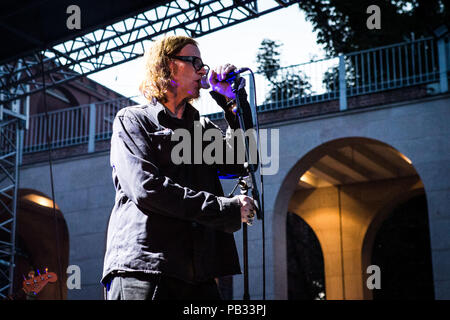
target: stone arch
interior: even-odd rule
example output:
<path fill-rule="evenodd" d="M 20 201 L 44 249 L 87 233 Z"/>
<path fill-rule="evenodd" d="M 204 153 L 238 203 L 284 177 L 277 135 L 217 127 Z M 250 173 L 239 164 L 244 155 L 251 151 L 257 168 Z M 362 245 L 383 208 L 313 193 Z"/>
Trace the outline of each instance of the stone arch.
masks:
<path fill-rule="evenodd" d="M 321 244 L 314 231 L 311 227 L 303 218 L 296 214 L 289 212 L 286 220 L 287 226 L 287 232 L 286 236 L 288 255 L 288 289 L 289 293 L 288 298 L 291 300 L 324 300 L 326 296 L 323 259 L 323 253 Z"/>
<path fill-rule="evenodd" d="M 67 224 L 62 213 L 56 203 L 55 210 L 53 212 L 53 204 L 50 197 L 43 193 L 32 189 L 19 189 L 18 192 L 16 216 L 16 253 L 14 276 L 14 299 L 29 299 L 24 294 L 22 287 L 22 282 L 27 275 L 31 271 L 43 273 L 46 267 L 48 271 L 56 273 L 58 278 L 55 283 L 49 283 L 32 299 L 43 300 L 67 299 L 67 289 L 66 282 L 67 278 L 66 271 L 69 259 L 69 236 Z"/>
<path fill-rule="evenodd" d="M 423 187 L 417 185 L 402 194 L 391 199 L 375 214 L 374 218 L 367 229 L 364 237 L 361 255 L 362 257 L 362 274 L 366 274 L 367 267 L 371 264 L 370 262 L 372 253 L 373 245 L 377 232 L 382 224 L 388 217 L 394 209 L 396 207 L 401 204 L 406 202 L 416 196 L 421 195 L 425 195 L 425 191 Z M 364 299 L 372 299 L 372 293 L 370 289 L 369 291 L 365 285 L 364 288 Z"/>
<path fill-rule="evenodd" d="M 308 152 L 291 168 L 283 179 L 275 201 L 273 219 L 273 234 L 286 234 L 285 220 L 287 212 L 296 210 L 309 223 L 318 236 L 322 246 L 327 247 L 324 240 L 330 232 L 324 229 L 339 225 L 340 231 L 335 233 L 340 235 L 340 249 L 328 249 L 329 253 L 332 251 L 341 258 L 336 258 L 330 263 L 329 257 L 333 255 L 323 252 L 328 263 L 328 275 L 326 279 L 327 287 L 327 298 L 334 299 L 363 299 L 367 297 L 363 292 L 362 283 L 363 278 L 361 257 L 359 263 L 353 258 L 348 258 L 362 251 L 363 239 L 366 234 L 366 230 L 375 213 L 366 207 L 358 193 L 363 192 L 357 188 L 374 188 L 383 195 L 383 184 L 389 183 L 393 189 L 393 197 L 400 194 L 405 190 L 419 190 L 424 188 L 419 176 L 408 157 L 390 145 L 374 139 L 361 137 L 348 137 L 328 141 L 314 148 Z M 344 182 L 335 187 L 311 189 L 302 193 L 303 197 L 293 207 L 293 200 L 299 193 L 296 189 L 299 183 L 299 178 L 323 158 L 331 154 L 336 156 L 336 150 L 343 150 L 349 147 L 362 150 L 364 145 L 369 145 L 375 149 L 388 150 L 392 153 L 392 157 L 408 162 L 410 166 L 407 176 L 394 177 L 387 180 L 373 180 L 359 181 L 348 183 Z M 274 273 L 274 289 L 276 299 L 287 299 L 286 245 L 281 237 L 274 237 L 274 259 L 277 263 L 277 269 Z M 339 203 L 339 215 L 337 211 L 337 205 L 329 209 L 306 210 L 301 207 L 303 201 L 308 201 L 309 194 L 317 193 L 319 189 L 323 194 L 319 196 L 335 203 Z M 315 215 L 330 216 L 334 209 L 336 213 L 333 222 L 326 226 L 321 222 L 311 222 L 311 218 Z M 352 241 L 361 242 L 350 249 L 344 243 L 350 243 L 347 233 L 348 228 L 352 229 Z M 389 199 L 378 200 L 378 204 L 372 203 L 368 206 L 379 212 L 378 206 L 385 206 Z M 334 266 L 338 265 L 342 270 L 340 277 L 336 269 L 330 269 L 330 264 Z M 358 215 L 358 210 L 364 211 L 362 217 Z M 329 276 L 332 272 L 337 272 L 334 278 Z M 345 267 L 344 261 L 351 260 Z M 360 201 L 360 208 L 355 204 Z M 347 208 L 341 208 L 344 203 Z M 364 168 L 360 165 L 362 173 Z M 332 243 L 329 238 L 327 243 Z"/>

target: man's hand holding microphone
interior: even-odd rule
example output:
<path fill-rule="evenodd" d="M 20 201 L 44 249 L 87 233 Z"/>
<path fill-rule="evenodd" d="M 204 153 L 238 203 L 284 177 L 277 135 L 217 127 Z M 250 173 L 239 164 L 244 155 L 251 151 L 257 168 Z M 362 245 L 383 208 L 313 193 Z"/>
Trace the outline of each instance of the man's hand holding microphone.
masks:
<path fill-rule="evenodd" d="M 216 92 L 224 96 L 229 100 L 234 100 L 236 96 L 233 90 L 232 86 L 229 81 L 225 81 L 230 72 L 236 72 L 237 68 L 231 64 L 226 64 L 216 68 L 212 70 L 208 80 L 211 85 L 211 89 Z M 241 208 L 240 207 L 241 217 L 241 222 L 251 225 L 255 216 L 256 212 L 254 201 L 251 197 L 244 195 L 237 195 L 232 198 L 234 199 L 238 197 Z"/>

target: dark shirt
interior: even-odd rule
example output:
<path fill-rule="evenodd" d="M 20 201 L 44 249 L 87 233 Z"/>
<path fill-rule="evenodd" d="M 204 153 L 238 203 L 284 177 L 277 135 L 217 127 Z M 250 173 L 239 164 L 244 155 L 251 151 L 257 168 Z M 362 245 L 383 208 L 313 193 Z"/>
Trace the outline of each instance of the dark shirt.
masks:
<path fill-rule="evenodd" d="M 241 273 L 236 247 L 232 233 L 240 229 L 241 225 L 240 205 L 238 201 L 223 196 L 223 191 L 217 173 L 243 173 L 243 165 L 207 164 L 203 162 L 174 164 L 171 158 L 172 147 L 180 142 L 170 140 L 174 130 L 182 128 L 194 135 L 194 130 L 220 129 L 207 118 L 201 117 L 195 108 L 187 103 L 182 119 L 175 118 L 159 101 L 151 104 L 124 108 L 117 113 L 114 121 L 110 156 L 113 180 L 116 192 L 115 203 L 109 220 L 102 283 L 106 282 L 109 275 L 117 271 L 163 274 L 193 283 L 204 281 L 216 277 Z M 231 129 L 240 128 L 237 118 L 232 112 L 226 112 L 225 117 Z M 211 94 L 221 106 L 226 102 L 221 96 Z M 227 139 L 222 137 L 222 143 L 226 149 Z M 194 157 L 194 141 L 192 141 L 192 160 Z"/>

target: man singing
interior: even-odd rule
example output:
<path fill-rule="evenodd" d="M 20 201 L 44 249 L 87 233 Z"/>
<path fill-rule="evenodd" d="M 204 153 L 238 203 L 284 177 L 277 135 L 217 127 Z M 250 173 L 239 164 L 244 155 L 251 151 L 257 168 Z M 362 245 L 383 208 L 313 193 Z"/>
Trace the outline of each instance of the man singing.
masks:
<path fill-rule="evenodd" d="M 254 216 L 253 198 L 241 195 L 230 198 L 224 197 L 217 172 L 243 174 L 243 164 L 199 163 L 194 161 L 178 164 L 173 163 L 171 150 L 177 142 L 170 139 L 176 129 L 187 129 L 193 138 L 194 126 L 201 126 L 201 130 L 220 129 L 206 118 L 201 116 L 189 102 L 199 97 L 203 77 L 209 73 L 203 63 L 197 42 L 192 38 L 181 36 L 170 36 L 154 42 L 145 55 L 145 77 L 140 87 L 141 92 L 149 100 L 149 104 L 124 108 L 117 113 L 114 121 L 110 156 L 113 180 L 116 192 L 115 202 L 109 221 L 102 282 L 106 288 L 107 300 L 221 299 L 215 278 L 241 273 L 233 233 Z M 208 80 L 212 87 L 211 95 L 224 110 L 229 129 L 239 129 L 239 120 L 231 110 L 236 103 L 236 96 L 228 82 L 224 81 L 228 73 L 236 69 L 234 65 L 226 64 L 211 72 Z M 241 105 L 248 109 L 248 103 L 245 98 Z M 224 149 L 228 146 L 227 139 L 223 138 Z"/>

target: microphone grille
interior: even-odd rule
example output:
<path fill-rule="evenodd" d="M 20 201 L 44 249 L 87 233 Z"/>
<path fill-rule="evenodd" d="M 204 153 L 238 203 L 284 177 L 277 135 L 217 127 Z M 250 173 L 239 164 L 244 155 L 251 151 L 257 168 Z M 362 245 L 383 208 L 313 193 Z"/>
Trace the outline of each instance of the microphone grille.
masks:
<path fill-rule="evenodd" d="M 201 79 L 200 83 L 202 88 L 205 89 L 209 89 L 210 87 L 209 81 L 208 80 L 206 76 L 203 76 Z"/>

